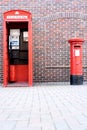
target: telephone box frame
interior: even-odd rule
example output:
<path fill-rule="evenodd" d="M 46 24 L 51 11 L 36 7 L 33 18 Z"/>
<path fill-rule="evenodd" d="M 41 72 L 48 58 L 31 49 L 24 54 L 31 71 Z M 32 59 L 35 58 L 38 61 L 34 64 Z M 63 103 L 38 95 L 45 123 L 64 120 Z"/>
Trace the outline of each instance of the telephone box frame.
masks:
<path fill-rule="evenodd" d="M 22 10 L 11 10 L 4 13 L 3 33 L 3 84 L 5 88 L 7 86 L 9 81 L 8 80 L 8 74 L 9 76 L 8 72 L 9 66 L 8 60 L 8 56 L 7 53 L 8 55 L 7 43 L 8 45 L 7 40 L 7 34 L 6 23 L 9 22 L 28 22 L 28 37 L 29 35 L 28 40 L 28 85 L 31 86 L 32 86 L 33 82 L 32 73 L 32 14 L 29 12 Z"/>

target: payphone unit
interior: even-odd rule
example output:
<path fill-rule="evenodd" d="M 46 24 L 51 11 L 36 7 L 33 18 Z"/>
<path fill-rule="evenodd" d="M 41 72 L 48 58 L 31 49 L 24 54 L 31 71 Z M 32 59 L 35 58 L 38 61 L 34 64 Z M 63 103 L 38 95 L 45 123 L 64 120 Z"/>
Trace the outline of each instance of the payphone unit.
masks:
<path fill-rule="evenodd" d="M 12 65 L 17 64 L 17 60 L 15 63 L 15 59 L 16 61 L 19 57 L 19 47 L 20 41 L 19 43 L 20 39 L 19 41 L 20 37 L 20 29 L 10 29 L 9 42 L 9 57 L 10 65 Z"/>
<path fill-rule="evenodd" d="M 19 39 L 20 33 L 20 29 L 10 29 L 9 42 L 9 49 L 19 49 Z"/>

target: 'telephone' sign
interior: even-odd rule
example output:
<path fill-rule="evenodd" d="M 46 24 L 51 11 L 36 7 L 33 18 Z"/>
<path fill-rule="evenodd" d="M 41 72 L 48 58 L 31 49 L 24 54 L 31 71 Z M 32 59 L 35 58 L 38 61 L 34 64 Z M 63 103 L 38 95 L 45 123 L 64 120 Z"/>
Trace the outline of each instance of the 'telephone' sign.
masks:
<path fill-rule="evenodd" d="M 28 16 L 24 15 L 9 15 L 8 14 L 7 19 L 28 19 Z"/>

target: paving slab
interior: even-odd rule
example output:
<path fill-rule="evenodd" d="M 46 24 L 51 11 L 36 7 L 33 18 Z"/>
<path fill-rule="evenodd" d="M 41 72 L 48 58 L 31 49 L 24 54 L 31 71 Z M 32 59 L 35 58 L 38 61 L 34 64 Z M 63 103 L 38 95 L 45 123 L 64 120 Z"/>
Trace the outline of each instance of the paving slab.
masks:
<path fill-rule="evenodd" d="M 3 88 L 5 87 L 0 87 L 0 130 L 87 130 L 87 85 L 73 85 L 75 86 L 69 85 L 61 85 L 55 84 L 51 85 L 47 84 L 41 85 L 43 84 L 39 84 L 33 87 L 9 87 Z"/>

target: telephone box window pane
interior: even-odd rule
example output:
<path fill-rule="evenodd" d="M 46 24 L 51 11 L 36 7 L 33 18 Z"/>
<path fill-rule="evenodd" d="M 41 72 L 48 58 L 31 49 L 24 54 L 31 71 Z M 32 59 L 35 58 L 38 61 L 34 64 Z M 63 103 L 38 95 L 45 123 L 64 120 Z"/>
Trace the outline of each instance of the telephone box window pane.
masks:
<path fill-rule="evenodd" d="M 10 35 L 13 36 L 19 36 L 20 34 L 20 29 L 10 29 Z"/>
<path fill-rule="evenodd" d="M 28 31 L 24 31 L 23 34 L 23 40 L 24 42 L 28 42 Z"/>

